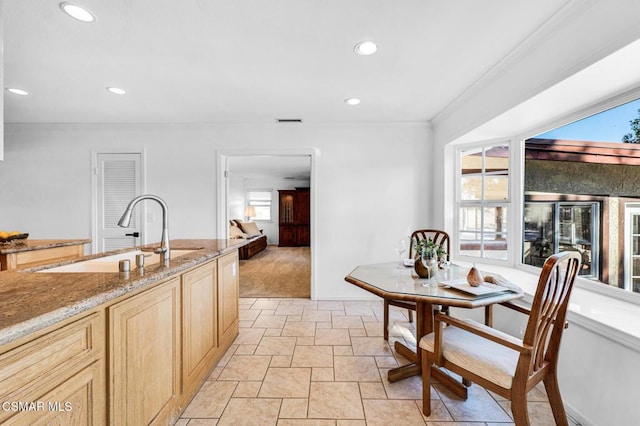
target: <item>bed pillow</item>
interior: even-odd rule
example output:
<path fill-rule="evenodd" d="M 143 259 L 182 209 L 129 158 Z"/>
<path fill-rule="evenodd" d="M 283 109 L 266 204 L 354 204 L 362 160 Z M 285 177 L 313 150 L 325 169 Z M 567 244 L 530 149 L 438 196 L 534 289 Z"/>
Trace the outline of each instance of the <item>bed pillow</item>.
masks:
<path fill-rule="evenodd" d="M 248 234 L 249 237 L 252 237 L 261 235 L 261 233 L 257 226 L 254 222 L 244 222 L 240 224 L 240 225 L 244 233 Z"/>
<path fill-rule="evenodd" d="M 239 227 L 235 226 L 230 226 L 229 230 L 230 236 L 231 239 L 246 238 L 248 237 L 248 235 L 242 232 L 242 231 Z"/>

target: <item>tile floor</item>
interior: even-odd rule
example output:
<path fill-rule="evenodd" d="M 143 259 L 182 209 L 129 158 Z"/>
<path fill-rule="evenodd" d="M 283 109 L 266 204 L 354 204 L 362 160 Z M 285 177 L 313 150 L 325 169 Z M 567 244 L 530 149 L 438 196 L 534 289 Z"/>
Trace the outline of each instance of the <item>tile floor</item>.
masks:
<path fill-rule="evenodd" d="M 461 400 L 436 383 L 432 395 L 432 415 L 426 419 L 421 412 L 421 379 L 416 377 L 393 383 L 387 382 L 387 369 L 409 362 L 393 353 L 392 346 L 396 339 L 415 347 L 414 326 L 407 321 L 406 310 L 391 308 L 392 327 L 388 344 L 382 337 L 382 302 L 314 301 L 307 299 L 268 299 L 242 298 L 240 302 L 240 334 L 177 422 L 177 426 L 216 425 L 350 425 L 513 425 L 508 402 L 476 385 L 471 386 L 468 400 Z M 543 426 L 555 424 L 544 391 L 542 386 L 529 393 L 529 408 L 532 424 Z"/>

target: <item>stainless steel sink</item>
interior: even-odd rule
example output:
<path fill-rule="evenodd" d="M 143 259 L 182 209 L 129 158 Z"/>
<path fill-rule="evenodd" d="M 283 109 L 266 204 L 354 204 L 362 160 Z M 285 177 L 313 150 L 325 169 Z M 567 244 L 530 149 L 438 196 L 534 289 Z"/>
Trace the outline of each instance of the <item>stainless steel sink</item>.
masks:
<path fill-rule="evenodd" d="M 160 259 L 160 255 L 141 251 L 142 250 L 134 250 L 134 251 L 117 254 L 64 265 L 38 271 L 36 272 L 52 273 L 50 272 L 71 273 L 75 272 L 80 273 L 119 273 L 118 262 L 127 258 L 130 262 L 130 270 L 136 270 L 136 263 L 135 259 L 137 254 L 145 254 L 145 266 L 153 265 L 158 263 Z M 173 259 L 192 252 L 196 250 L 194 250 L 171 250 L 171 255 Z"/>

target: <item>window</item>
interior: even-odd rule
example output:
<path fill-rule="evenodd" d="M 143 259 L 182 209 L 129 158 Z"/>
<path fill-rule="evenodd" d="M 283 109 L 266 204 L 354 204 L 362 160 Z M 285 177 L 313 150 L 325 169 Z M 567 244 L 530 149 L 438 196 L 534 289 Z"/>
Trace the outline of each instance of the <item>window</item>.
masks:
<path fill-rule="evenodd" d="M 463 149 L 459 151 L 459 164 L 458 223 L 459 251 L 460 255 L 482 258 L 508 260 L 508 235 L 509 189 L 510 185 L 509 168 L 509 144 L 502 143 L 484 146 L 471 149 Z"/>
<path fill-rule="evenodd" d="M 582 260 L 582 268 L 579 275 L 591 277 L 599 277 L 599 225 L 600 221 L 599 208 L 599 203 L 589 202 L 533 202 L 525 201 L 524 214 L 523 257 L 523 263 L 534 266 L 542 267 L 547 257 L 554 253 L 564 251 L 575 251 L 581 254 Z"/>
<path fill-rule="evenodd" d="M 251 219 L 258 221 L 271 221 L 272 190 L 251 190 L 246 193 L 247 207 L 253 207 L 255 213 L 251 212 L 251 215 L 247 214 Z M 248 213 L 249 209 L 247 209 Z"/>
<path fill-rule="evenodd" d="M 571 250 L 582 254 L 583 267 L 580 273 L 595 282 L 640 294 L 640 223 L 638 206 L 640 202 L 640 100 L 635 100 L 526 140 L 524 148 L 524 199 L 522 263 L 539 267 L 552 252 Z"/>

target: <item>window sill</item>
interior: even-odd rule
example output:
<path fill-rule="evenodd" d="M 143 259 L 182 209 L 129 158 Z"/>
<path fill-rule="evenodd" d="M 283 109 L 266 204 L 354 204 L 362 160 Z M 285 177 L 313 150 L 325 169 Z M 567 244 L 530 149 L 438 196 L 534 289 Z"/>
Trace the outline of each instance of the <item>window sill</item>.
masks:
<path fill-rule="evenodd" d="M 640 352 L 640 320 L 640 305 L 624 301 L 589 289 L 581 285 L 575 285 L 571 296 L 567 318 L 570 323 L 574 323 L 630 348 Z M 530 304 L 534 295 L 539 275 L 534 273 L 512 267 L 508 267 L 491 264 L 483 264 L 475 262 L 476 266 L 481 270 L 492 271 L 515 283 L 523 289 L 525 293 L 524 301 Z M 471 263 L 458 261 L 454 263 L 469 267 Z"/>

